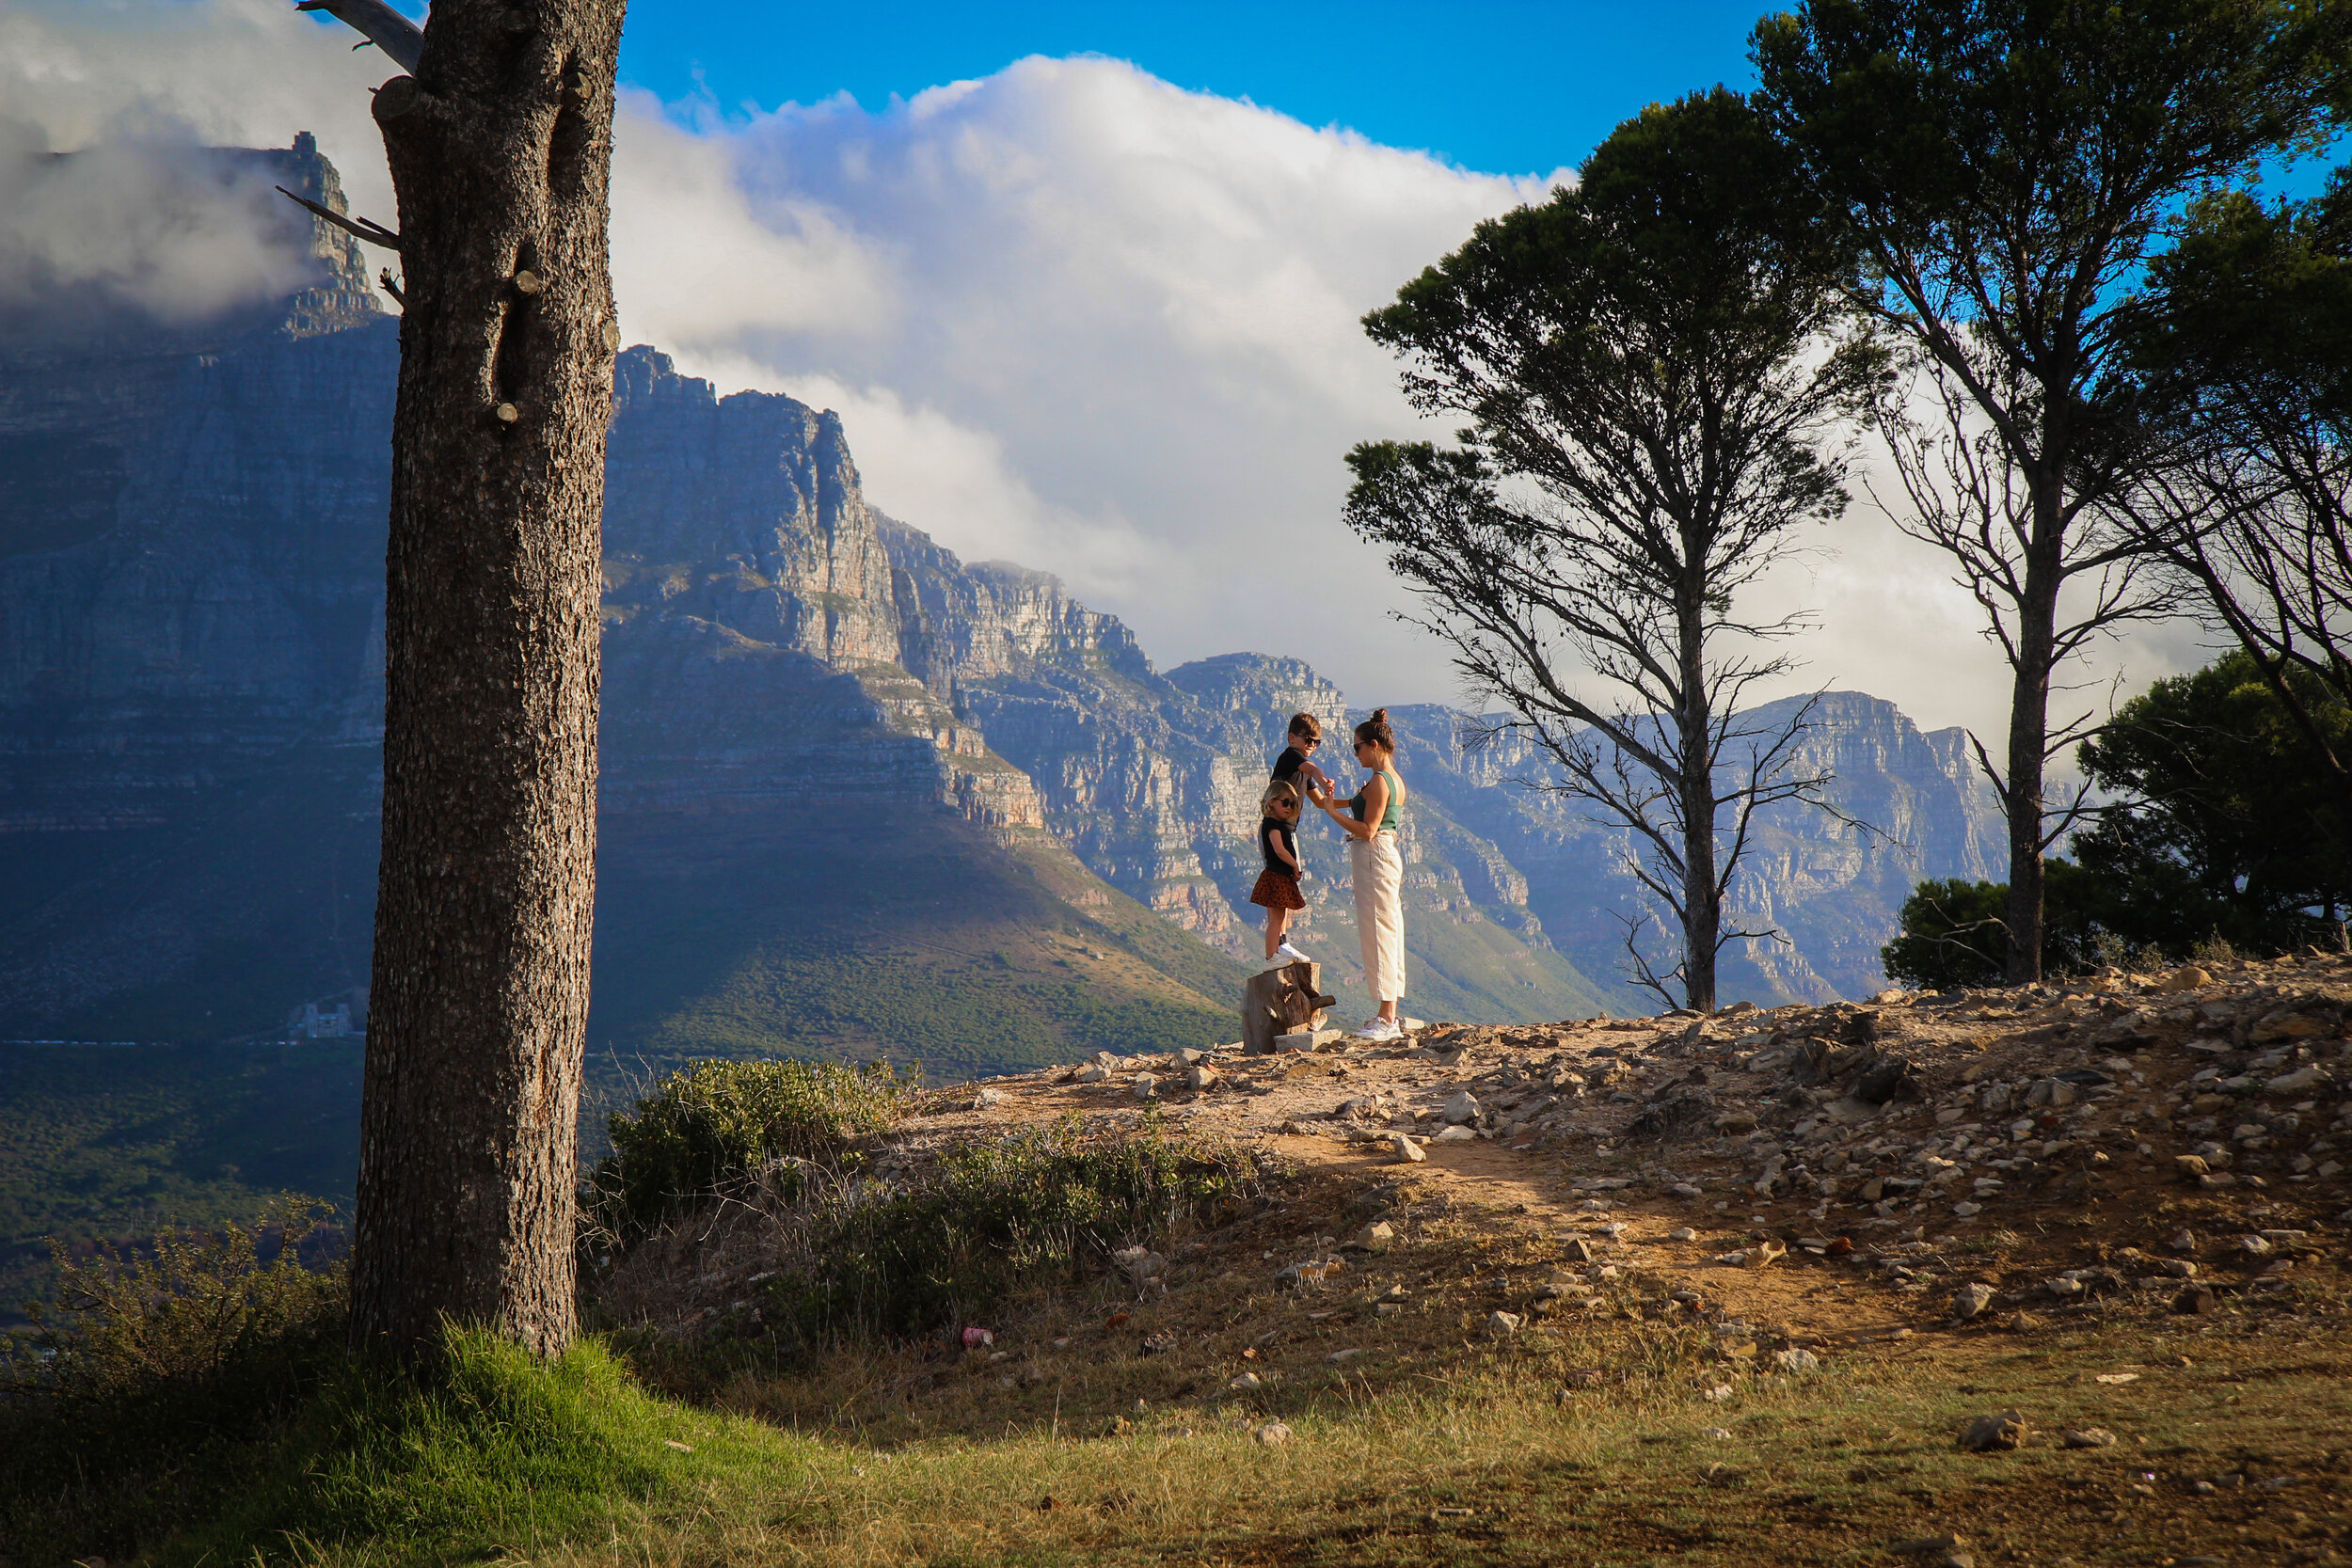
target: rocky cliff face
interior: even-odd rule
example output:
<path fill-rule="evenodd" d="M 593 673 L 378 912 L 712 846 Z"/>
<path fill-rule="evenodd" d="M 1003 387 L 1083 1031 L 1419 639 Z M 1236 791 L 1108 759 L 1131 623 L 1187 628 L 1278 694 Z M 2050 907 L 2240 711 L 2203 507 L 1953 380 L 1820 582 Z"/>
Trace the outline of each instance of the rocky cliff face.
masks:
<path fill-rule="evenodd" d="M 315 224 L 300 230 L 319 275 L 275 320 L 133 340 L 119 334 L 0 364 L 0 1034 L 101 1025 L 157 1034 L 246 1033 L 256 1008 L 220 976 L 275 990 L 265 1014 L 364 984 L 373 867 L 382 650 L 382 551 L 397 325 L 376 312 L 355 250 Z M 1226 955 L 1256 955 L 1257 797 L 1290 713 L 1315 712 L 1330 738 L 1319 760 L 1348 782 L 1347 696 L 1300 662 L 1240 653 L 1158 672 L 1120 622 L 1073 601 L 1054 577 L 1000 562 L 971 564 L 867 504 L 839 418 L 774 394 L 718 392 L 643 346 L 620 356 L 607 478 L 603 795 L 610 927 L 646 952 L 676 941 L 716 876 L 758 906 L 766 974 L 824 921 L 858 918 L 861 879 L 934 876 L 852 856 L 833 882 L 803 876 L 845 843 L 916 849 L 948 829 L 1015 858 L 958 862 L 967 895 L 1106 911 L 1120 893 Z M 1567 801 L 1509 783 L 1542 771 L 1509 742 L 1465 752 L 1448 710 L 1397 709 L 1413 803 L 1404 835 L 1413 1011 L 1480 1021 L 1625 1009 L 1618 918 L 1635 908 L 1621 838 Z M 1833 694 L 1808 744 L 1864 834 L 1792 811 L 1764 825 L 1740 896 L 1791 939 L 1740 955 L 1732 993 L 1815 998 L 1877 986 L 1875 949 L 1914 878 L 1989 873 L 1998 824 L 1951 736 L 1923 736 L 1883 702 Z M 1357 942 L 1339 834 L 1311 824 L 1305 942 L 1350 993 Z M 1232 970 L 1122 936 L 1149 972 L 1136 985 L 1195 987 Z M 253 156 L 272 178 L 339 203 L 332 168 L 304 149 Z M 736 1017 L 795 1006 L 734 980 Z M 944 886 L 925 922 L 970 914 Z"/>

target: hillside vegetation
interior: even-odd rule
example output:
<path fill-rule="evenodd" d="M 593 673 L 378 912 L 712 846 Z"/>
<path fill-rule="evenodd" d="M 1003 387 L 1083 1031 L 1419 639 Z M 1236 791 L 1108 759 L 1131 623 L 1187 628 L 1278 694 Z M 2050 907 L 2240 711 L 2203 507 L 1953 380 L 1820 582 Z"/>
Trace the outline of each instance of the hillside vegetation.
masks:
<path fill-rule="evenodd" d="M 1404 1048 L 1130 1059 L 911 1096 L 886 1079 L 735 1067 L 647 1101 L 613 1158 L 671 1162 L 595 1241 L 587 1285 L 596 1335 L 552 1367 L 461 1336 L 439 1379 L 416 1384 L 330 1359 L 273 1414 L 214 1417 L 200 1449 L 120 1439 L 130 1411 L 157 1431 L 151 1384 L 86 1390 L 65 1408 L 14 1396 L 0 1440 L 11 1561 L 658 1563 L 1934 1563 L 2335 1562 L 2352 1539 L 2343 1378 L 2352 1370 L 2352 1302 L 2342 1270 L 2350 969 L 2314 959 L 1772 1012 L 1428 1033 Z"/>

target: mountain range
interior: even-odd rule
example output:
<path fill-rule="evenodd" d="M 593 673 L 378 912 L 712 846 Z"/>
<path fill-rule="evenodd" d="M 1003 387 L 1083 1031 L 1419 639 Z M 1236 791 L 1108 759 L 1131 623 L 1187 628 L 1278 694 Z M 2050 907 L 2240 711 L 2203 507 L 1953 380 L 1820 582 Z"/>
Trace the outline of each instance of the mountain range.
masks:
<path fill-rule="evenodd" d="M 915 1057 L 951 1074 L 1006 1069 L 1099 1049 L 1163 1048 L 1227 1037 L 1256 932 L 1256 796 L 1289 714 L 1307 709 L 1336 735 L 1366 706 L 1297 660 L 1241 652 L 1160 671 L 1120 620 L 1078 603 L 1046 572 L 965 561 L 866 501 L 841 420 L 780 394 L 718 391 L 643 345 L 619 356 L 608 462 L 599 893 L 591 1051 L 612 1065 L 710 1053 Z M 316 281 L 268 309 L 191 325 L 0 338 L 0 1037 L 198 1040 L 280 1037 L 305 1007 L 364 1011 L 378 818 L 384 536 L 398 323 L 379 309 L 354 243 L 288 207 Z M 1622 976 L 1623 921 L 1638 910 L 1624 837 L 1541 784 L 1545 767 L 1509 739 L 1466 749 L 1463 714 L 1392 706 L 1414 802 L 1404 836 L 1411 1012 L 1493 1022 L 1642 1009 Z M 1895 908 L 1919 877 L 1993 875 L 2000 823 L 1956 730 L 1924 735 L 1886 702 L 1840 691 L 1820 697 L 1803 761 L 1835 775 L 1831 798 L 1867 832 L 1793 807 L 1763 823 L 1737 898 L 1787 935 L 1727 955 L 1726 996 L 1816 999 L 1871 991 Z M 1339 835 L 1309 826 L 1310 905 L 1297 939 L 1327 962 L 1345 1005 L 1362 1008 Z M 271 180 L 341 209 L 336 174 L 305 137 L 291 150 L 217 152 L 226 179 Z"/>

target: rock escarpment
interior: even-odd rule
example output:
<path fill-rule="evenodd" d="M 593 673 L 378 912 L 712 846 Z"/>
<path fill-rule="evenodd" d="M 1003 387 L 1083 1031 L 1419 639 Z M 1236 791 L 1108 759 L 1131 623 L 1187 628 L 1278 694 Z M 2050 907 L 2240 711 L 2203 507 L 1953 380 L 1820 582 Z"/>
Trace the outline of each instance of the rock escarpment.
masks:
<path fill-rule="evenodd" d="M 1298 660 L 1238 653 L 1159 672 L 1120 621 L 1076 602 L 1052 576 L 1000 562 L 972 564 L 867 502 L 841 420 L 781 394 L 718 392 L 642 346 L 620 356 L 607 472 L 603 923 L 648 952 L 712 914 L 712 877 L 737 889 L 725 930 L 688 948 L 741 959 L 707 983 L 752 1041 L 806 993 L 777 977 L 876 899 L 929 888 L 922 924 L 989 916 L 1043 889 L 1051 910 L 1155 911 L 1165 938 L 1122 926 L 1134 993 L 1219 1010 L 1236 971 L 1198 947 L 1254 957 L 1257 795 L 1292 711 L 1317 713 L 1331 738 L 1319 760 L 1349 788 L 1348 697 Z M 397 325 L 376 309 L 351 244 L 283 202 L 314 279 L 270 318 L 49 340 L 0 361 L 0 1035 L 77 1029 L 172 1036 L 251 1033 L 298 1003 L 353 992 L 366 975 L 382 682 L 382 561 Z M 1490 1021 L 1625 1009 L 1615 918 L 1633 908 L 1622 838 L 1560 798 L 1515 786 L 1542 768 L 1509 743 L 1465 751 L 1456 713 L 1395 708 L 1414 799 L 1404 834 L 1411 1002 L 1424 1015 Z M 1949 736 L 1924 736 L 1883 702 L 1833 694 L 1809 742 L 1837 777 L 1836 799 L 1875 835 L 1789 812 L 1764 825 L 1741 896 L 1793 939 L 1734 957 L 1732 994 L 1816 999 L 1876 988 L 1875 949 L 1914 877 L 1986 874 L 1998 823 Z M 1341 837 L 1311 821 L 1305 835 L 1311 906 L 1296 927 L 1348 1006 L 1362 1005 Z M 333 169 L 304 147 L 251 156 L 262 173 L 337 206 Z M 662 976 L 607 982 L 627 953 L 600 942 L 599 1006 L 655 1017 Z M 1023 947 L 1057 985 L 1073 951 L 1108 964 L 1106 937 L 1072 930 Z M 947 834 L 962 845 L 953 873 L 922 857 Z"/>

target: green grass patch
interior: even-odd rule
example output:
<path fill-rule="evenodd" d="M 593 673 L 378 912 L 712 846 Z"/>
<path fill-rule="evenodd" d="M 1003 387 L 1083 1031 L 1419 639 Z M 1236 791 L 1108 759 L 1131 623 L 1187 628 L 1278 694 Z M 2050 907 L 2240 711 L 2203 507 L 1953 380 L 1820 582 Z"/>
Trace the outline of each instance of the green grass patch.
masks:
<path fill-rule="evenodd" d="M 754 1422 L 683 1407 L 645 1393 L 602 1342 L 584 1338 L 555 1360 L 544 1363 L 488 1333 L 451 1330 L 429 1380 L 370 1367 L 351 1367 L 257 1468 L 262 1479 L 243 1492 L 217 1520 L 174 1540 L 159 1560 L 175 1563 L 340 1560 L 347 1552 L 372 1563 L 533 1559 L 552 1545 L 655 1531 L 708 1509 L 737 1490 L 773 1486 L 796 1470 L 801 1445 Z"/>

